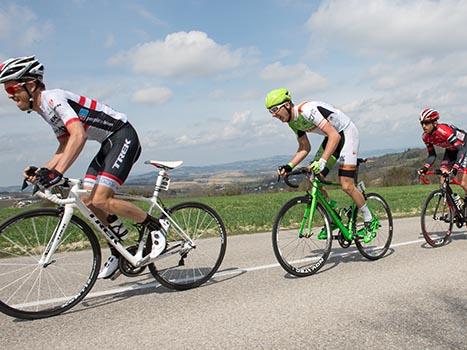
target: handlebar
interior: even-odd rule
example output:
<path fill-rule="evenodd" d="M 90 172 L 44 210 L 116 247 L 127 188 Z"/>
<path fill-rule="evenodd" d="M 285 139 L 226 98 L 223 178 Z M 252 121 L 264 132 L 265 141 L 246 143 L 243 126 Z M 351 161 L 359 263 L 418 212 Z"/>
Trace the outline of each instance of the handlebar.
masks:
<path fill-rule="evenodd" d="M 61 198 L 56 194 L 52 193 L 50 189 L 46 189 L 41 186 L 34 184 L 33 195 L 49 201 L 60 206 L 68 204 L 72 204 L 76 202 L 76 198 Z M 80 179 L 73 179 L 64 177 L 62 184 L 56 186 L 56 187 L 69 188 L 73 186 L 81 186 L 82 183 Z M 24 179 L 23 185 L 23 189 L 28 186 L 28 182 Z"/>
<path fill-rule="evenodd" d="M 430 184 L 430 180 L 426 176 L 433 175 L 441 176 L 446 179 L 451 183 L 456 185 L 460 185 L 460 183 L 456 176 L 454 176 L 450 173 L 447 173 L 443 172 L 439 169 L 434 169 L 436 170 L 430 170 L 421 175 L 419 175 L 419 179 L 422 183 L 426 185 Z"/>
<path fill-rule="evenodd" d="M 325 180 L 324 179 L 321 175 L 317 174 L 317 175 L 312 172 L 308 167 L 300 167 L 286 174 L 283 178 L 285 183 L 290 187 L 294 188 L 298 188 L 299 186 L 290 182 L 288 177 L 299 175 L 304 175 L 311 181 L 316 177 L 319 181 L 320 183 L 325 184 L 332 184 L 332 183 Z M 280 176 L 278 180 L 279 182 L 280 178 Z"/>

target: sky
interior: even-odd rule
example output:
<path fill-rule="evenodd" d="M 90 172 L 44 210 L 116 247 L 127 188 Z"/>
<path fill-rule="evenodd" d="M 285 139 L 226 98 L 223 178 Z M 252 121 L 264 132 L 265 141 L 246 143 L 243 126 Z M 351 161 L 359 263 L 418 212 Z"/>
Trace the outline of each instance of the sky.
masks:
<path fill-rule="evenodd" d="M 0 0 L 0 59 L 34 54 L 45 66 L 45 82 L 48 88 L 60 88 L 96 99 L 127 115 L 139 134 L 143 151 L 131 174 L 141 174 L 149 171 L 143 160 L 183 160 L 188 166 L 207 165 L 255 159 L 276 155 L 293 155 L 297 148 L 295 136 L 288 126 L 273 118 L 264 108 L 264 97 L 269 90 L 279 87 L 289 88 L 295 102 L 314 100 L 327 102 L 342 110 L 353 120 L 360 132 L 360 151 L 423 147 L 418 115 L 427 106 L 440 110 L 442 121 L 467 129 L 467 1 L 455 0 L 374 0 L 366 2 L 358 0 L 182 0 L 161 1 L 86 0 L 10 1 Z M 0 90 L 0 112 L 2 149 L 0 153 L 0 186 L 20 184 L 22 170 L 28 165 L 42 165 L 50 159 L 58 145 L 51 128 L 36 114 L 21 112 Z M 100 146 L 94 141 L 89 141 L 79 158 L 65 175 L 80 178 Z M 321 142 L 320 136 L 310 136 L 313 153 Z"/>

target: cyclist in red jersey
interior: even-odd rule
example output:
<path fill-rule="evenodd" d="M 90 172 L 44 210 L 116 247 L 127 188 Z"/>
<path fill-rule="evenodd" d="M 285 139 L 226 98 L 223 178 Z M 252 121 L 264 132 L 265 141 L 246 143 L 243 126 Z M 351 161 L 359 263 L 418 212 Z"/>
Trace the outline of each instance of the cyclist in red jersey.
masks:
<path fill-rule="evenodd" d="M 102 223 L 108 225 L 118 238 L 124 239 L 128 232 L 123 226 L 117 216 L 123 216 L 148 227 L 152 232 L 159 231 L 160 223 L 141 209 L 129 202 L 114 198 L 115 191 L 126 179 L 133 165 L 137 160 L 141 152 L 141 148 L 137 134 L 125 115 L 95 100 L 60 89 L 47 90 L 43 82 L 44 66 L 33 56 L 24 57 L 12 58 L 0 64 L 0 83 L 3 83 L 8 96 L 20 110 L 30 112 L 35 111 L 51 126 L 57 138 L 59 145 L 55 153 L 49 161 L 40 168 L 30 166 L 24 170 L 24 177 L 30 182 L 39 184 L 44 188 L 51 188 L 62 183 L 63 174 L 76 160 L 88 139 L 101 143 L 101 148 L 89 166 L 84 179 L 84 188 L 92 190 L 89 196 L 82 199 L 96 215 Z M 111 254 L 97 278 L 111 278 L 118 269 L 118 253 L 111 247 Z M 160 254 L 165 247 L 165 237 L 161 234 L 153 233 L 155 254 Z"/>
<path fill-rule="evenodd" d="M 428 150 L 428 157 L 424 166 L 417 171 L 420 175 L 425 173 L 433 164 L 436 158 L 436 152 L 434 146 L 445 148 L 445 152 L 440 169 L 443 173 L 447 173 L 451 172 L 453 175 L 462 174 L 461 186 L 465 192 L 464 203 L 467 203 L 467 136 L 466 132 L 452 125 L 442 123 L 438 123 L 439 117 L 439 112 L 430 108 L 425 108 L 420 115 L 420 122 L 424 132 L 422 138 Z"/>

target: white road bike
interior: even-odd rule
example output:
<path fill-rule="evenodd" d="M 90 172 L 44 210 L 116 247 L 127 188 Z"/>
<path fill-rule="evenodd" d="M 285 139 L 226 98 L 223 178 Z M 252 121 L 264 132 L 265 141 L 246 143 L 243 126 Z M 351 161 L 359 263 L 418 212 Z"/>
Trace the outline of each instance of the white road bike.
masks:
<path fill-rule="evenodd" d="M 0 311 L 10 316 L 25 319 L 34 319 L 55 316 L 75 306 L 86 296 L 96 281 L 101 262 L 100 245 L 95 232 L 100 234 L 120 253 L 119 270 L 126 276 L 138 275 L 148 266 L 151 273 L 160 284 L 170 289 L 183 290 L 199 286 L 209 280 L 218 269 L 225 254 L 227 239 L 225 227 L 219 215 L 207 205 L 196 202 L 184 202 L 167 209 L 159 197 L 160 191 L 168 190 L 170 181 L 168 171 L 177 168 L 182 162 L 145 161 L 160 169 L 151 198 L 128 195 L 116 195 L 116 198 L 147 202 L 149 206 L 148 213 L 155 211 L 167 238 L 167 246 L 161 255 L 153 259 L 149 255 L 152 245 L 151 236 L 145 227 L 137 226 L 139 237 L 136 244 L 126 248 L 113 232 L 102 224 L 99 220 L 83 203 L 79 196 L 89 192 L 82 188 L 82 180 L 66 179 L 66 186 L 70 189 L 66 198 L 47 190 L 36 191 L 36 195 L 58 205 L 58 208 L 41 208 L 24 212 L 3 222 L 0 226 Z M 85 220 L 74 214 L 76 208 Z"/>

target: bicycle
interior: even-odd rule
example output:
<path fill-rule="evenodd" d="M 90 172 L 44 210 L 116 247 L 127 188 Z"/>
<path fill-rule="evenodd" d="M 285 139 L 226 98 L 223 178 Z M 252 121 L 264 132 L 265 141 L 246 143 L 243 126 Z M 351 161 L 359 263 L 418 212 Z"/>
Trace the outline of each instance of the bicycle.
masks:
<path fill-rule="evenodd" d="M 183 162 L 145 161 L 159 169 L 153 194 L 151 198 L 129 195 L 116 195 L 117 198 L 149 202 L 148 214 L 157 209 L 160 213 L 158 218 L 167 240 L 167 245 L 162 254 L 154 259 L 150 258 L 151 236 L 142 225 L 137 226 L 138 240 L 136 245 L 124 247 L 115 234 L 103 224 L 83 203 L 79 196 L 90 192 L 83 189 L 81 180 L 67 178 L 62 188 L 70 189 L 67 197 L 63 198 L 57 193 L 47 190 L 38 190 L 36 195 L 58 205 L 58 208 L 44 208 L 27 211 L 9 219 L 0 225 L 0 311 L 10 316 L 25 319 L 34 319 L 55 316 L 77 305 L 89 292 L 96 281 L 101 262 L 101 250 L 95 231 L 103 236 L 109 244 L 115 248 L 121 256 L 119 264 L 120 272 L 127 276 L 137 276 L 147 266 L 155 279 L 163 286 L 177 290 L 184 290 L 199 286 L 209 280 L 218 269 L 225 254 L 227 239 L 225 227 L 219 215 L 207 205 L 195 202 L 184 202 L 167 209 L 159 197 L 160 192 L 169 189 L 170 178 L 168 171 L 179 167 Z M 73 213 L 76 208 L 84 220 Z"/>
<path fill-rule="evenodd" d="M 378 232 L 365 232 L 363 217 L 359 216 L 359 211 L 353 202 L 349 207 L 340 209 L 339 213 L 335 208 L 335 201 L 327 200 L 321 189 L 323 185 L 339 185 L 324 180 L 310 172 L 308 168 L 300 168 L 285 175 L 284 180 L 288 186 L 296 188 L 299 186 L 291 183 L 289 177 L 299 175 L 305 175 L 311 183 L 311 189 L 307 190 L 305 195 L 296 197 L 288 201 L 280 210 L 275 220 L 272 233 L 272 240 L 274 252 L 278 261 L 285 271 L 297 277 L 301 277 L 313 275 L 321 269 L 330 255 L 333 239 L 337 240 L 342 248 L 348 248 L 354 242 L 359 252 L 366 258 L 370 260 L 377 260 L 384 256 L 388 250 L 391 243 L 393 232 L 393 224 L 391 210 L 383 197 L 375 193 L 365 193 L 365 185 L 361 180 L 356 187 L 363 193 L 373 217 L 372 225 L 378 228 Z M 360 164 L 367 161 L 359 158 L 357 164 L 357 171 Z M 338 230 L 335 235 L 331 232 Z M 354 181 L 357 182 L 357 174 Z"/>
<path fill-rule="evenodd" d="M 432 191 L 428 196 L 423 206 L 421 214 L 421 228 L 425 241 L 432 247 L 440 247 L 446 244 L 450 239 L 454 223 L 460 229 L 467 221 L 467 213 L 462 206 L 462 201 L 458 196 L 454 194 L 450 184 L 460 185 L 459 179 L 447 173 L 443 173 L 438 169 L 434 171 L 428 171 L 423 175 L 418 176 L 423 184 L 428 184 L 431 182 L 425 176 L 432 175 L 438 175 L 444 177 L 439 189 Z M 455 200 L 454 196 L 460 199 Z"/>

